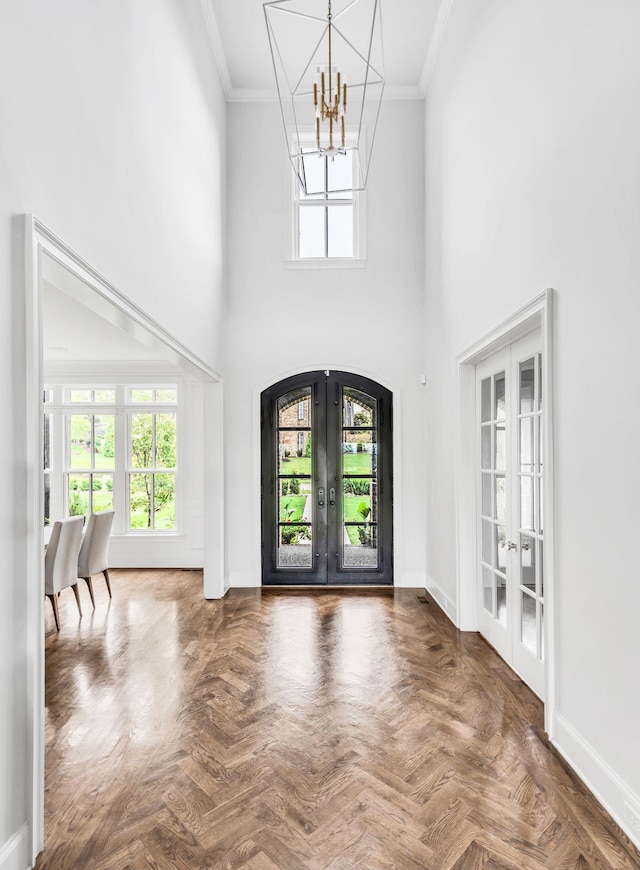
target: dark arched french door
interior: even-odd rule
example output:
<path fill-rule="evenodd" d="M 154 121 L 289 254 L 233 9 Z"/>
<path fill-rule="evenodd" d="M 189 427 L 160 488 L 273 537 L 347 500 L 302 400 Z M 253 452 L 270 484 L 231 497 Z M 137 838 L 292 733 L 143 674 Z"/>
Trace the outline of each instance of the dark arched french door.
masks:
<path fill-rule="evenodd" d="M 317 371 L 291 377 L 263 391 L 261 409 L 262 445 L 262 578 L 265 585 L 312 584 L 393 584 L 392 485 L 392 393 L 372 380 L 343 372 Z"/>

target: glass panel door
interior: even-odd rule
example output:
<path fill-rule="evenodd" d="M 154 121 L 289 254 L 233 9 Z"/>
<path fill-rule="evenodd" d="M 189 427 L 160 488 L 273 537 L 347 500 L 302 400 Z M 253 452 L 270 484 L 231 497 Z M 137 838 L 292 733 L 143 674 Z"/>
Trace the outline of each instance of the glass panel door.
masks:
<path fill-rule="evenodd" d="M 391 393 L 371 380 L 341 372 L 314 372 L 290 378 L 264 392 L 262 399 L 262 500 L 263 582 L 267 584 L 367 583 L 384 584 L 392 583 L 392 454 Z"/>
<path fill-rule="evenodd" d="M 278 502 L 277 523 L 277 567 L 296 568 L 311 568 L 313 563 L 312 556 L 313 539 L 312 450 L 312 386 L 304 386 L 286 393 L 277 400 L 277 498 Z"/>
<path fill-rule="evenodd" d="M 514 449 L 518 458 L 516 475 L 517 485 L 514 495 L 513 512 L 517 522 L 517 578 L 518 588 L 514 646 L 514 667 L 537 693 L 543 697 L 544 683 L 544 658 L 543 517 L 543 450 L 542 358 L 538 350 L 538 342 L 528 336 L 512 346 L 512 364 L 515 377 L 513 398 L 517 413 Z"/>
<path fill-rule="evenodd" d="M 478 629 L 540 697 L 544 697 L 545 677 L 544 673 L 543 496 L 543 449 L 542 363 L 539 331 L 535 331 L 477 365 L 478 487 Z"/>
<path fill-rule="evenodd" d="M 494 355 L 477 367 L 479 446 L 478 464 L 479 476 L 478 503 L 479 531 L 479 576 L 481 584 L 479 599 L 479 627 L 481 632 L 505 659 L 510 654 L 510 621 L 508 615 L 510 604 L 510 583 L 511 561 L 508 557 L 508 543 L 511 532 L 510 513 L 508 509 L 510 457 L 508 449 L 510 430 L 510 382 L 509 355 L 508 350 Z"/>

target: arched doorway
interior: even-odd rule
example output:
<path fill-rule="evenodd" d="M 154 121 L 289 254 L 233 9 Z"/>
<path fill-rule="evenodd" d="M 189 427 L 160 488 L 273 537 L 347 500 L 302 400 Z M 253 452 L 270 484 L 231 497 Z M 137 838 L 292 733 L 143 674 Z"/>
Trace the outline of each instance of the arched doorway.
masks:
<path fill-rule="evenodd" d="M 288 378 L 263 391 L 261 405 L 262 461 L 262 581 L 264 585 L 373 584 L 393 584 L 392 475 L 392 394 L 373 380 L 344 372 L 315 371 Z"/>

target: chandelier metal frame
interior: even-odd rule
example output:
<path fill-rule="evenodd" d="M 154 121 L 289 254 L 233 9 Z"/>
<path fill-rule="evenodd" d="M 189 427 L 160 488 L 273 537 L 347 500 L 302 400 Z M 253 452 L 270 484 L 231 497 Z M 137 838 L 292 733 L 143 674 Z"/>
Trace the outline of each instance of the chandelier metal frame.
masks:
<path fill-rule="evenodd" d="M 339 160 L 350 151 L 353 157 L 350 190 L 365 190 L 385 85 L 380 0 L 271 0 L 263 5 L 289 158 L 305 195 L 313 195 L 305 168 L 305 162 L 314 155 Z"/>

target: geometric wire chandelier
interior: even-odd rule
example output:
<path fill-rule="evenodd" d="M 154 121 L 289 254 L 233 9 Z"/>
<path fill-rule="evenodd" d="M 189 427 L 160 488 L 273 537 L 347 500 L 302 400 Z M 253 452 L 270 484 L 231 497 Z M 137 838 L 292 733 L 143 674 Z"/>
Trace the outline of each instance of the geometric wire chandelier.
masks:
<path fill-rule="evenodd" d="M 272 0 L 263 4 L 289 157 L 304 193 L 308 196 L 322 191 L 311 189 L 319 173 L 306 171 L 309 159 L 327 157 L 336 162 L 349 155 L 351 159 L 348 185 L 340 189 L 363 190 L 366 185 L 385 83 L 380 0 Z"/>

